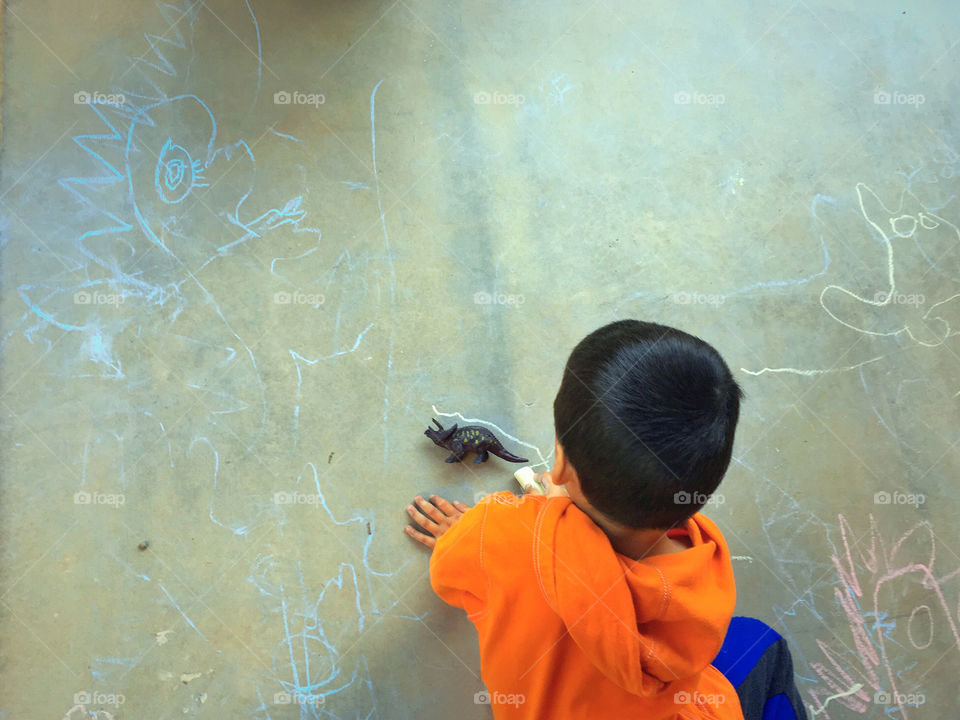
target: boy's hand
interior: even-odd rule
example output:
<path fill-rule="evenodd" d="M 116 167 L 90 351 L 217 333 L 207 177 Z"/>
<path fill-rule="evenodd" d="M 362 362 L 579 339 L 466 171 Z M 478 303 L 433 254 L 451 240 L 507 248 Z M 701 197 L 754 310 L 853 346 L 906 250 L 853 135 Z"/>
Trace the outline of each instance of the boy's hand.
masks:
<path fill-rule="evenodd" d="M 550 472 L 546 472 L 536 475 L 536 479 L 546 488 L 545 497 L 570 497 L 565 487 L 561 485 L 557 485 L 552 482 L 552 477 Z M 541 494 L 532 490 L 530 490 L 530 494 Z"/>
<path fill-rule="evenodd" d="M 429 502 L 419 496 L 415 496 L 415 502 L 418 507 L 409 504 L 406 509 L 409 516 L 418 524 L 430 533 L 430 535 L 418 531 L 407 524 L 404 531 L 414 539 L 432 549 L 436 543 L 436 539 L 452 527 L 455 522 L 470 508 L 463 503 L 456 501 L 450 502 L 436 495 L 432 495 Z"/>

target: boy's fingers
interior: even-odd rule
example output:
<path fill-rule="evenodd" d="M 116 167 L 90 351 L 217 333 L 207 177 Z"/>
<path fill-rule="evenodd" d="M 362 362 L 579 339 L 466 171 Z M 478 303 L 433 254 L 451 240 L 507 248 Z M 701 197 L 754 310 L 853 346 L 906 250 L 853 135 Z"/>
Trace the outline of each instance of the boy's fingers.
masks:
<path fill-rule="evenodd" d="M 466 511 L 470 509 L 470 507 L 463 503 L 458 501 L 454 501 L 453 503 L 457 509 L 458 509 L 465 512 Z"/>
<path fill-rule="evenodd" d="M 436 523 L 425 515 L 412 505 L 408 505 L 407 508 L 407 513 L 423 528 L 432 532 L 435 529 L 439 529 Z"/>
<path fill-rule="evenodd" d="M 405 532 L 411 537 L 429 548 L 433 548 L 436 542 L 434 538 L 417 531 L 408 525 L 409 526 L 405 526 Z"/>
<path fill-rule="evenodd" d="M 437 523 L 441 523 L 448 518 L 432 503 L 419 496 L 416 496 L 415 501 L 418 507 Z"/>
<path fill-rule="evenodd" d="M 457 512 L 457 508 L 444 498 L 434 495 L 430 499 L 433 504 L 448 516 L 455 515 Z"/>

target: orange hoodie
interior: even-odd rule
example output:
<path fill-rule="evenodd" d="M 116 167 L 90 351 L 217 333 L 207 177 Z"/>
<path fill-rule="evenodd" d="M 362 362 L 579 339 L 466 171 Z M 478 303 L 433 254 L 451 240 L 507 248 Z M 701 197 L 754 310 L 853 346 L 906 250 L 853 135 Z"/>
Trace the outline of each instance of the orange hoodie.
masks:
<path fill-rule="evenodd" d="M 496 720 L 668 720 L 744 720 L 735 689 L 711 663 L 721 646 L 735 605 L 735 586 L 728 548 L 715 523 L 698 513 L 683 525 L 692 547 L 679 553 L 650 556 L 637 562 L 615 552 L 603 531 L 568 498 L 526 495 L 519 498 L 506 491 L 489 496 L 465 514 L 438 540 L 430 561 L 431 585 L 443 601 L 466 610 L 479 635 L 482 679 L 488 693 L 477 700 L 490 702 Z"/>

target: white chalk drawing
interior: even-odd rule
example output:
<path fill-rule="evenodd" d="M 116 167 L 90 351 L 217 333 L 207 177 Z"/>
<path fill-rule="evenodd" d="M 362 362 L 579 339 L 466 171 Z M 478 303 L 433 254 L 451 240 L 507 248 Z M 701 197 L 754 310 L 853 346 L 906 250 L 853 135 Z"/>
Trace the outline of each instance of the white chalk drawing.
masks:
<path fill-rule="evenodd" d="M 809 376 L 852 371 L 877 362 L 901 347 L 940 348 L 960 333 L 960 228 L 944 215 L 927 206 L 908 188 L 903 188 L 895 207 L 888 207 L 870 187 L 860 182 L 855 188 L 860 213 L 869 230 L 880 246 L 883 262 L 882 276 L 875 279 L 869 291 L 856 291 L 837 283 L 828 283 L 820 290 L 819 303 L 823 311 L 840 325 L 864 336 L 891 339 L 890 351 L 856 363 L 818 368 L 766 367 L 756 370 L 741 368 L 743 372 L 752 375 L 783 373 Z"/>

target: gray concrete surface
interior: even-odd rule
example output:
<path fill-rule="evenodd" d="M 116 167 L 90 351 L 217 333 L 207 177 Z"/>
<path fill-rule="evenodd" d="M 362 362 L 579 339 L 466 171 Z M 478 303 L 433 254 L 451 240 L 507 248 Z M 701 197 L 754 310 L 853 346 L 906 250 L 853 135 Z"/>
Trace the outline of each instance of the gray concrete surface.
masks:
<path fill-rule="evenodd" d="M 512 486 L 510 465 L 450 466 L 421 433 L 431 419 L 473 418 L 511 438 L 507 444 L 549 468 L 553 438 L 551 404 L 567 353 L 585 333 L 615 318 L 644 317 L 692 331 L 719 347 L 747 391 L 734 465 L 708 512 L 725 532 L 735 557 L 740 613 L 760 616 L 790 638 L 804 697 L 816 718 L 943 718 L 955 715 L 960 654 L 960 546 L 956 521 L 960 390 L 960 250 L 956 106 L 960 28 L 955 5 L 809 1 L 685 6 L 605 0 L 579 3 L 310 3 L 227 0 L 170 3 L 13 1 L 6 3 L 0 209 L 2 216 L 2 432 L 0 633 L 2 718 L 484 718 L 475 634 L 465 617 L 431 595 L 424 553 L 403 535 L 404 506 L 417 491 L 461 499 Z"/>

